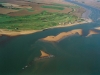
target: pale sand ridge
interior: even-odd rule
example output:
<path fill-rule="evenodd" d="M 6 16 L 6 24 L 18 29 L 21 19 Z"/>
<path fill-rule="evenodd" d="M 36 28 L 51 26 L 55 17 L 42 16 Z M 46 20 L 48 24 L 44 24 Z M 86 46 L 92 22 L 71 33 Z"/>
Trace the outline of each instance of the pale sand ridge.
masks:
<path fill-rule="evenodd" d="M 43 38 L 39 40 L 52 42 L 57 42 L 61 40 L 66 37 L 76 34 L 76 33 L 80 35 L 83 35 L 83 30 L 81 29 L 74 29 L 76 30 L 72 30 L 67 32 L 63 32 L 59 34 L 56 36 L 48 36 L 44 38 Z M 87 36 L 85 37 L 89 37 L 91 35 L 96 34 L 100 34 L 100 30 L 89 30 L 89 32 Z"/>
<path fill-rule="evenodd" d="M 49 54 L 48 54 L 45 52 L 41 50 L 40 49 L 41 53 L 41 57 L 40 55 L 41 59 L 43 57 L 47 57 L 51 55 Z"/>
<path fill-rule="evenodd" d="M 59 34 L 56 36 L 47 36 L 47 37 L 42 39 L 42 40 L 47 41 L 58 41 L 65 37 L 67 37 L 73 35 L 77 33 L 80 35 L 82 35 L 82 29 L 77 29 L 75 30 L 70 31 L 66 32 L 63 32 Z"/>
<path fill-rule="evenodd" d="M 42 30 L 32 30 L 20 31 L 11 31 L 4 29 L 0 29 L 0 36 L 4 35 L 11 36 L 16 36 L 21 35 L 30 34 L 41 31 Z"/>
<path fill-rule="evenodd" d="M 94 34 L 100 34 L 100 32 L 98 32 L 94 30 L 90 30 L 88 35 L 87 36 L 87 37 Z"/>

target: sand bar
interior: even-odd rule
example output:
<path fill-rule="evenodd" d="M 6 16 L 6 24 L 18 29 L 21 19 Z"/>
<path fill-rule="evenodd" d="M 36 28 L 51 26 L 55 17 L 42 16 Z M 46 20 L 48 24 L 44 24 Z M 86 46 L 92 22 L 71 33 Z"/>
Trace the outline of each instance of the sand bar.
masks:
<path fill-rule="evenodd" d="M 45 52 L 41 50 L 40 49 L 41 53 L 41 57 L 40 55 L 41 59 L 43 57 L 47 57 L 51 55 L 49 54 L 48 54 Z"/>
<path fill-rule="evenodd" d="M 56 36 L 48 36 L 44 38 L 41 39 L 44 41 L 50 41 L 54 42 L 55 40 L 55 42 L 59 41 L 65 37 L 67 37 L 73 35 L 77 33 L 80 35 L 82 35 L 82 29 L 75 29 L 77 30 L 72 30 L 67 32 L 63 32 L 59 34 Z"/>
<path fill-rule="evenodd" d="M 83 30 L 81 29 L 74 29 L 76 30 L 72 30 L 67 32 L 62 32 L 55 36 L 50 35 L 52 36 L 48 36 L 44 38 L 43 38 L 39 40 L 52 42 L 57 42 L 61 40 L 66 37 L 68 37 L 72 35 L 79 34 L 79 35 L 83 35 Z M 88 30 L 90 31 L 86 33 L 88 33 L 86 37 L 90 37 L 88 36 L 95 34 L 100 34 L 100 30 L 92 29 L 93 30 Z"/>
<path fill-rule="evenodd" d="M 42 30 L 24 30 L 16 31 L 12 31 L 5 29 L 0 29 L 0 36 L 5 35 L 10 36 L 14 36 L 23 35 L 30 34 L 41 31 Z"/>

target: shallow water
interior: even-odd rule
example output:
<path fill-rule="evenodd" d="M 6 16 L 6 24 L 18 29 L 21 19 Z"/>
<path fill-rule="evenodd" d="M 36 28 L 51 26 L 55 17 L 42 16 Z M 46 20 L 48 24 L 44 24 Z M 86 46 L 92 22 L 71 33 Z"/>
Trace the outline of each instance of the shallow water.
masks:
<path fill-rule="evenodd" d="M 100 45 L 99 47 L 100 42 L 99 37 L 100 39 L 100 35 L 93 35 L 89 37 L 82 36 L 76 35 L 71 36 L 66 38 L 67 39 L 62 40 L 59 42 L 45 42 L 38 40 L 47 36 L 54 35 L 56 35 L 62 32 L 66 32 L 75 29 L 82 29 L 86 32 L 83 33 L 87 33 L 89 30 L 94 28 L 100 26 L 100 21 L 98 20 L 97 20 L 100 16 L 100 10 L 99 10 L 83 4 L 75 3 L 82 6 L 92 11 L 91 12 L 90 18 L 95 22 L 90 23 L 73 26 L 72 27 L 56 28 L 48 30 L 41 32 L 37 32 L 37 33 L 20 36 L 11 39 L 4 42 L 0 44 L 0 75 L 100 75 L 100 59 L 99 61 L 100 53 Z M 33 61 L 34 58 L 40 56 L 40 50 L 43 50 L 51 54 L 55 55 L 55 57 L 54 58 L 39 60 L 41 61 Z M 4 41 L 8 38 L 6 37 L 2 37 L 1 39 L 0 37 L 0 41 L 4 40 Z M 31 65 L 29 67 L 23 70 L 21 69 L 27 65 Z"/>

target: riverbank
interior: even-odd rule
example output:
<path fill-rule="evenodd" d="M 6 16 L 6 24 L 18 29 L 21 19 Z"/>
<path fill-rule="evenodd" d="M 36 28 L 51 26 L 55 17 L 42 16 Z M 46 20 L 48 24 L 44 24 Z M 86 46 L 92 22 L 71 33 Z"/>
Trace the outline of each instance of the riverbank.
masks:
<path fill-rule="evenodd" d="M 14 31 L 9 30 L 5 29 L 0 29 L 0 36 L 5 35 L 10 36 L 14 36 L 23 35 L 30 34 L 41 31 L 42 30 L 26 30 Z"/>
<path fill-rule="evenodd" d="M 75 75 L 73 74 L 78 74 L 82 75 L 82 73 L 87 74 L 94 74 L 94 73 L 98 68 L 98 62 L 100 54 L 99 54 L 100 52 L 98 52 L 100 47 L 99 48 L 100 39 L 99 41 L 100 35 L 100 34 L 98 34 L 88 37 L 81 36 L 76 33 L 75 36 L 73 35 L 66 38 L 61 38 L 61 42 L 59 39 L 58 42 L 46 42 L 38 40 L 39 39 L 44 38 L 51 35 L 55 36 L 60 33 L 62 32 L 66 32 L 77 29 L 83 29 L 85 34 L 82 35 L 85 35 L 87 31 L 94 28 L 95 27 L 99 26 L 99 22 L 98 21 L 93 23 L 88 23 L 71 27 L 66 27 L 50 29 L 46 31 L 37 32 L 34 34 L 25 35 L 13 37 L 12 36 L 10 40 L 8 39 L 6 40 L 7 37 L 6 36 L 0 37 L 1 42 L 0 45 L 1 60 L 2 61 L 0 65 L 1 65 L 1 71 L 0 75 L 10 74 L 11 75 L 15 74 L 16 75 L 23 75 L 27 74 L 30 75 L 34 74 L 39 75 L 47 75 L 51 74 L 52 75 L 59 74 L 61 75 L 66 74 L 70 74 Z M 50 58 L 37 61 L 33 61 L 33 59 L 40 56 L 40 50 L 43 50 L 50 54 L 54 55 L 56 57 L 48 59 Z M 96 15 L 92 10 L 91 16 L 93 16 L 92 19 L 93 19 L 98 16 L 98 12 Z M 29 67 L 23 70 L 22 68 L 28 64 L 30 65 Z M 94 10 L 95 9 L 90 9 L 93 10 Z M 89 9 L 88 6 L 87 8 Z M 31 63 L 32 60 L 33 62 Z M 93 62 L 95 63 L 90 63 Z M 87 62 L 89 63 L 86 63 Z M 94 68 L 96 69 L 93 69 Z"/>
<path fill-rule="evenodd" d="M 71 23 L 63 25 L 59 25 L 47 28 L 46 29 L 46 30 L 51 28 L 55 28 L 66 27 L 77 25 L 82 24 L 89 23 L 93 21 L 90 19 L 88 19 L 84 18 L 84 21 L 80 22 Z M 44 30 L 45 30 L 45 29 L 44 28 Z"/>
<path fill-rule="evenodd" d="M 18 36 L 18 35 L 32 34 L 32 33 L 39 32 L 39 31 L 45 31 L 45 30 L 52 29 L 52 28 L 69 27 L 69 26 L 79 25 L 79 24 L 89 23 L 93 21 L 90 18 L 87 18 L 82 16 L 82 19 L 84 19 L 84 21 L 81 21 L 81 22 L 74 22 L 74 23 L 65 24 L 65 23 L 59 23 L 59 25 L 56 26 L 53 26 L 43 29 L 42 30 L 40 29 L 40 30 L 17 30 L 17 31 L 7 30 L 7 29 L 0 29 L 0 36 L 2 36 L 2 35 L 7 35 L 7 36 Z M 87 13 L 89 10 L 86 10 L 86 12 L 82 13 L 87 16 Z M 67 2 L 65 0 L 61 0 L 61 2 L 63 4 L 64 2 Z M 88 13 L 88 16 L 89 16 L 90 12 Z M 84 13 L 86 13 L 86 14 L 84 14 Z"/>
<path fill-rule="evenodd" d="M 23 35 L 35 33 L 40 31 L 44 31 L 49 29 L 56 28 L 67 27 L 81 24 L 92 22 L 91 18 L 89 21 L 89 19 L 85 21 L 83 21 L 78 23 L 78 22 L 72 24 L 60 25 L 55 26 L 43 29 L 44 30 L 23 30 L 13 31 L 5 29 L 0 29 L 0 36 L 5 35 L 10 36 L 14 36 Z"/>

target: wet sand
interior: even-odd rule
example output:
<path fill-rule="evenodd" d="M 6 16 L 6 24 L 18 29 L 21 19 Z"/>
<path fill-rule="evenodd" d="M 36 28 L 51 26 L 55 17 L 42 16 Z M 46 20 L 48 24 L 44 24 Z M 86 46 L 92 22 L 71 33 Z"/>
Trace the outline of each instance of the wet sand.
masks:
<path fill-rule="evenodd" d="M 41 50 L 40 49 L 41 53 L 41 57 L 40 55 L 41 58 L 50 56 L 50 54 L 48 54 L 45 52 Z"/>
<path fill-rule="evenodd" d="M 83 34 L 83 30 L 81 29 L 74 29 L 76 30 L 72 30 L 67 32 L 63 32 L 55 36 L 48 36 L 44 38 L 43 38 L 39 40 L 52 42 L 57 42 L 61 40 L 66 37 L 68 37 L 72 35 L 78 34 L 82 36 Z M 95 30 L 88 30 L 90 31 L 86 33 L 88 33 L 86 37 L 90 37 L 88 36 L 95 34 L 100 34 L 100 30 L 99 30 L 93 29 Z"/>
<path fill-rule="evenodd" d="M 92 35 L 95 34 L 100 34 L 100 30 L 96 29 L 92 30 L 90 30 L 88 35 L 87 36 L 87 37 Z"/>
<path fill-rule="evenodd" d="M 99 27 L 94 28 L 100 30 L 100 27 Z"/>
<path fill-rule="evenodd" d="M 16 31 L 12 31 L 5 29 L 0 29 L 0 36 L 5 35 L 10 36 L 14 36 L 23 35 L 30 34 L 41 31 L 42 30 L 24 30 Z"/>
<path fill-rule="evenodd" d="M 0 36 L 5 35 L 10 36 L 14 36 L 23 35 L 35 33 L 41 31 L 47 30 L 53 28 L 54 28 L 67 27 L 81 24 L 92 22 L 92 20 L 86 20 L 88 21 L 84 21 L 79 23 L 77 22 L 72 24 L 60 25 L 55 26 L 43 29 L 44 30 L 25 30 L 13 31 L 5 29 L 0 29 Z"/>

